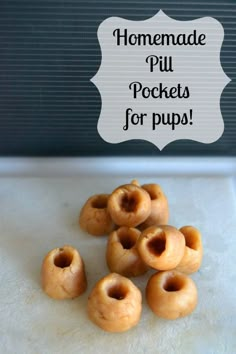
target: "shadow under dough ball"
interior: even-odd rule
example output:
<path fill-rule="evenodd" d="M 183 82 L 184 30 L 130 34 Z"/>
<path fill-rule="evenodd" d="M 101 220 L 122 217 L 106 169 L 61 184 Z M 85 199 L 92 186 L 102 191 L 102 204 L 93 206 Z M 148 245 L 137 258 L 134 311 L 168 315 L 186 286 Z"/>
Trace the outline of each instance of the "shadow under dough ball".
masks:
<path fill-rule="evenodd" d="M 83 261 L 79 253 L 76 249 L 66 244 L 63 248 L 56 248 L 50 251 L 45 257 L 42 264 L 41 273 L 42 288 L 47 295 L 55 299 L 66 299 L 78 297 L 80 295 L 86 290 L 87 286 L 87 281 Z"/>
<path fill-rule="evenodd" d="M 116 225 L 123 226 L 134 227 L 138 225 L 147 219 L 151 212 L 151 200 L 149 194 L 143 189 L 135 184 L 128 184 L 117 187 L 112 193 L 109 198 L 108 203 L 108 209 L 111 216 Z"/>

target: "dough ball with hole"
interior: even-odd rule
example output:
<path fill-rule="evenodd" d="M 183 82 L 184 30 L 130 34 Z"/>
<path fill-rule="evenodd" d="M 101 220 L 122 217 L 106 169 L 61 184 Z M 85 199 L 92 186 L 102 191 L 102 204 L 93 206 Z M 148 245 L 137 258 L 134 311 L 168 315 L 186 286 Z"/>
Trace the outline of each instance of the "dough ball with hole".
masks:
<path fill-rule="evenodd" d="M 142 188 L 135 184 L 128 184 L 117 187 L 112 193 L 109 198 L 108 203 L 108 209 L 111 216 L 116 225 L 123 226 L 134 227 L 138 225 L 147 219 L 151 212 L 151 200 L 149 194 Z"/>
<path fill-rule="evenodd" d="M 176 319 L 190 314 L 195 308 L 197 304 L 198 297 L 196 285 L 191 278 L 184 274 L 175 270 L 165 271 L 156 273 L 151 276 L 147 284 L 146 289 L 146 297 L 148 304 L 152 310 L 157 316 L 168 319 Z"/>
<path fill-rule="evenodd" d="M 94 236 L 101 236 L 109 234 L 116 227 L 111 217 L 107 207 L 109 196 L 109 194 L 98 194 L 90 197 L 86 202 L 81 210 L 79 217 L 79 223 L 81 228 L 88 233 Z"/>
<path fill-rule="evenodd" d="M 192 226 L 184 226 L 178 230 L 184 235 L 186 244 L 184 254 L 181 260 L 176 269 L 187 274 L 190 274 L 196 272 L 200 267 L 202 262 L 203 252 L 202 240 L 200 231 L 196 228 Z"/>
<path fill-rule="evenodd" d="M 151 212 L 148 218 L 138 227 L 142 230 L 143 230 L 150 226 L 157 225 L 166 225 L 168 222 L 169 217 L 169 213 L 168 200 L 160 186 L 157 184 L 151 183 L 153 184 L 146 184 L 142 185 L 142 188 L 147 191 L 150 197 L 151 201 Z"/>
<path fill-rule="evenodd" d="M 144 262 L 140 256 L 137 249 L 137 241 L 141 233 L 138 229 L 123 226 L 118 229 L 114 231 L 109 235 L 107 244 L 106 253 L 106 258 L 107 264 L 111 272 L 115 272 L 127 277 L 138 276 L 144 274 L 149 268 Z"/>
<path fill-rule="evenodd" d="M 172 226 L 166 225 L 162 225 L 158 226 L 151 226 L 144 230 L 141 234 L 137 243 L 138 251 L 141 257 L 146 264 L 155 269 L 160 270 L 167 270 L 174 269 L 180 262 L 183 257 L 185 249 L 185 239 L 183 235 L 179 230 Z"/>
<path fill-rule="evenodd" d="M 97 282 L 89 295 L 87 309 L 90 320 L 102 329 L 109 332 L 123 332 L 128 330 L 137 325 L 140 319 L 142 307 L 142 298 L 140 290 L 135 286 L 131 280 L 116 273 L 110 273 Z"/>
<path fill-rule="evenodd" d="M 45 257 L 42 264 L 41 273 L 42 288 L 47 295 L 55 299 L 68 299 L 77 297 L 85 291 L 87 286 L 87 282 L 84 265 L 83 261 L 79 253 L 76 249 L 69 245 L 65 245 L 65 246 L 51 250 Z"/>

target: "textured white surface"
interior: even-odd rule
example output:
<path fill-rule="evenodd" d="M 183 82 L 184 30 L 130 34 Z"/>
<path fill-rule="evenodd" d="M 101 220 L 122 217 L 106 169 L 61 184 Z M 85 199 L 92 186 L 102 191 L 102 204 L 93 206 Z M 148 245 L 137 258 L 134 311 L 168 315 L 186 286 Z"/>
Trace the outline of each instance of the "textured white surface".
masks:
<path fill-rule="evenodd" d="M 160 320 L 148 309 L 144 296 L 142 317 L 139 325 L 127 332 L 120 334 L 112 334 L 104 332 L 90 322 L 87 317 L 86 306 L 88 294 L 97 280 L 108 272 L 105 259 L 106 238 L 95 238 L 82 232 L 77 225 L 77 219 L 80 208 L 88 197 L 94 193 L 107 192 L 137 176 L 130 175 L 129 177 L 85 176 L 74 178 L 4 178 L 0 179 L 0 257 L 1 261 L 0 282 L 0 353 L 42 353 L 46 354 L 61 353 L 151 353 L 160 354 L 169 353 L 213 354 L 236 353 L 236 347 L 236 274 L 235 270 L 236 240 L 236 212 L 233 180 L 229 177 L 206 178 L 192 177 L 140 177 L 140 183 L 156 182 L 160 183 L 169 199 L 170 207 L 170 223 L 178 227 L 188 224 L 194 225 L 200 229 L 203 235 L 204 253 L 204 260 L 200 271 L 192 276 L 196 283 L 199 291 L 199 301 L 197 309 L 191 316 L 175 321 Z M 57 301 L 49 298 L 41 291 L 39 275 L 42 259 L 49 250 L 68 243 L 78 248 L 85 262 L 88 280 L 88 290 L 81 297 L 71 301 Z M 145 284 L 152 271 L 139 278 L 132 278 L 144 295 Z"/>

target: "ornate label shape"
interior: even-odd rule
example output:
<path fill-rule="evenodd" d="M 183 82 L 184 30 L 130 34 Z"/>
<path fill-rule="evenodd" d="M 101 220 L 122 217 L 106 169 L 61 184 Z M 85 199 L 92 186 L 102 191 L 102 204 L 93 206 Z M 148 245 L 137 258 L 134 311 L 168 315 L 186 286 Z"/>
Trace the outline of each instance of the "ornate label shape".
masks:
<path fill-rule="evenodd" d="M 189 139 L 204 143 L 212 143 L 220 138 L 224 130 L 224 124 L 220 108 L 220 99 L 223 89 L 230 80 L 223 71 L 220 61 L 220 52 L 224 34 L 223 26 L 214 18 L 206 17 L 190 21 L 177 21 L 167 16 L 161 10 L 153 17 L 144 21 L 133 21 L 112 17 L 102 22 L 98 29 L 98 39 L 100 44 L 102 60 L 97 74 L 90 80 L 98 87 L 102 101 L 100 116 L 98 122 L 98 132 L 105 141 L 111 143 L 118 143 L 133 139 L 144 139 L 154 144 L 161 150 L 169 143 L 179 139 Z"/>

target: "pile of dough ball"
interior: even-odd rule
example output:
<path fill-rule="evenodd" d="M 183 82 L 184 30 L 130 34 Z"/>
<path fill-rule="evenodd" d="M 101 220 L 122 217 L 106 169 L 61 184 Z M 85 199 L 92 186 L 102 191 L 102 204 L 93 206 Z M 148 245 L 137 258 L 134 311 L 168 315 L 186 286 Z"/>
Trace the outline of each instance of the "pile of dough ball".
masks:
<path fill-rule="evenodd" d="M 146 300 L 151 310 L 159 317 L 170 319 L 176 319 L 190 314 L 196 308 L 198 297 L 196 285 L 188 275 L 197 271 L 201 265 L 203 253 L 201 234 L 198 229 L 192 226 L 184 226 L 179 229 L 168 224 L 169 214 L 168 200 L 160 186 L 154 183 L 140 185 L 136 179 L 127 184 L 121 185 L 114 189 L 111 194 L 97 194 L 89 197 L 80 211 L 79 224 L 82 230 L 94 236 L 101 236 L 108 235 L 105 257 L 110 273 L 95 284 L 88 298 L 87 312 L 90 320 L 105 331 L 114 332 L 122 332 L 134 327 L 140 320 L 142 308 L 142 297 L 141 292 L 129 278 L 142 275 L 152 269 L 156 270 L 147 281 L 146 290 Z M 86 290 L 87 284 L 84 263 L 78 251 L 69 245 L 52 250 L 45 256 L 42 267 L 42 286 L 44 290 L 50 297 L 58 299 L 73 298 L 80 295 Z"/>
<path fill-rule="evenodd" d="M 122 185 L 118 187 L 110 194 L 97 194 L 90 197 L 86 202 L 82 208 L 79 217 L 79 223 L 81 228 L 86 232 L 94 236 L 102 236 L 108 234 L 120 226 L 133 227 L 137 227 L 142 230 L 155 224 L 164 225 L 168 223 L 169 214 L 168 201 L 160 186 L 156 184 L 145 184 L 140 186 L 138 180 L 133 180 L 131 183 Z"/>
<path fill-rule="evenodd" d="M 155 269 L 156 273 L 149 278 L 146 288 L 146 296 L 147 302 L 151 309 L 157 316 L 169 319 L 174 319 L 188 315 L 194 310 L 197 304 L 197 287 L 189 275 L 197 271 L 201 265 L 203 252 L 200 232 L 194 226 L 184 226 L 179 229 L 173 226 L 168 225 L 169 213 L 168 201 L 161 187 L 154 183 L 140 185 L 136 179 L 127 184 L 121 185 L 114 189 L 110 195 L 98 194 L 90 197 L 84 205 L 79 216 L 80 227 L 85 231 L 94 236 L 108 235 L 106 251 L 106 262 L 111 273 L 96 284 L 89 297 L 88 304 L 88 313 L 91 320 L 106 331 L 119 331 L 129 328 L 119 318 L 121 312 L 123 317 L 129 320 L 130 326 L 137 323 L 137 319 L 140 315 L 138 303 L 136 314 L 132 314 L 133 323 L 129 314 L 125 313 L 126 309 L 123 305 L 123 300 L 127 306 L 134 284 L 128 283 L 125 292 L 123 285 L 124 279 L 139 276 L 145 273 L 150 269 Z M 110 286 L 112 282 L 120 285 Z M 110 288 L 115 289 L 111 293 Z"/>

